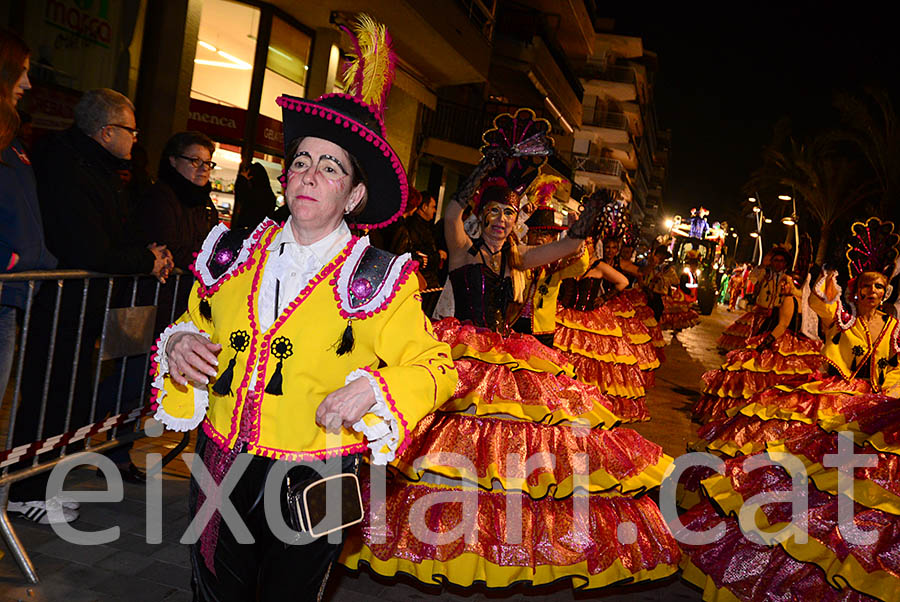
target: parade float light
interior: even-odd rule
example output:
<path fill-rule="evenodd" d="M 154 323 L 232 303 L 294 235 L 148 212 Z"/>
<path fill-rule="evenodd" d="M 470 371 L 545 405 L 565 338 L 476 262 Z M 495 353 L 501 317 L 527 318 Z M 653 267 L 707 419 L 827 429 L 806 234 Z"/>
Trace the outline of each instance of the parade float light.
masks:
<path fill-rule="evenodd" d="M 674 220 L 673 220 L 669 218 L 665 220 L 664 224 L 666 228 L 666 229 L 671 230 L 674 225 Z"/>

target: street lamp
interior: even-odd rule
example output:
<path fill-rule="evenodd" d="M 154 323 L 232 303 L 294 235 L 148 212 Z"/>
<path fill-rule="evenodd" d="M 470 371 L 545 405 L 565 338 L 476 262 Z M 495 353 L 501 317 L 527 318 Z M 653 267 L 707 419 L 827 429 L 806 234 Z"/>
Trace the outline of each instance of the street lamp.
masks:
<path fill-rule="evenodd" d="M 666 229 L 670 231 L 673 227 L 674 226 L 674 222 L 671 218 L 667 218 L 664 223 Z"/>
<path fill-rule="evenodd" d="M 752 209 L 753 212 L 756 213 L 760 213 L 761 211 L 760 207 L 756 205 L 754 205 Z"/>
<path fill-rule="evenodd" d="M 778 198 L 780 200 L 786 201 L 793 200 L 791 195 L 781 194 L 783 195 L 779 195 Z"/>
<path fill-rule="evenodd" d="M 795 216 L 787 216 L 781 219 L 782 223 L 787 226 L 794 226 L 796 225 L 796 221 L 794 217 Z"/>
<path fill-rule="evenodd" d="M 757 239 L 759 238 L 759 234 L 756 232 L 750 232 L 749 235 L 752 238 Z"/>
<path fill-rule="evenodd" d="M 768 223 L 772 223 L 772 219 L 767 217 L 765 219 L 764 217 L 764 222 L 768 224 Z"/>

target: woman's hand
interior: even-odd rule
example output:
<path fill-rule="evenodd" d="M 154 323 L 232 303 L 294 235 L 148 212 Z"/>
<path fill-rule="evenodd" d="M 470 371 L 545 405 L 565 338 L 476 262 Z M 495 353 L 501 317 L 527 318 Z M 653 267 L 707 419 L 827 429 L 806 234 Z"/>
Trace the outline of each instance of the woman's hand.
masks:
<path fill-rule="evenodd" d="M 317 409 L 316 414 L 316 422 L 330 433 L 340 433 L 342 426 L 351 429 L 353 424 L 359 421 L 375 404 L 375 394 L 368 380 L 364 378 L 359 378 L 326 396 Z"/>
<path fill-rule="evenodd" d="M 212 343 L 202 336 L 191 332 L 179 332 L 170 337 L 165 350 L 169 368 L 169 374 L 177 384 L 184 386 L 190 381 L 196 386 L 206 386 L 209 382 L 209 378 L 216 377 L 218 362 L 217 355 L 222 349 L 221 345 Z"/>

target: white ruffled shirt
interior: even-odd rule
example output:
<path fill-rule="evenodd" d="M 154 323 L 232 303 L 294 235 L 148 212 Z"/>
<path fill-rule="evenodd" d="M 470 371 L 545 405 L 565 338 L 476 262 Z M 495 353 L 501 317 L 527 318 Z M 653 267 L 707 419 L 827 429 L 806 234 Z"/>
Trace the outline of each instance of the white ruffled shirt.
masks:
<path fill-rule="evenodd" d="M 320 240 L 309 245 L 301 245 L 295 239 L 292 227 L 292 218 L 288 218 L 283 228 L 267 249 L 269 256 L 263 274 L 257 308 L 261 330 L 265 331 L 271 326 L 283 310 L 298 296 L 301 291 L 351 240 L 352 234 L 344 221 L 332 232 Z M 364 434 L 372 454 L 371 460 L 375 464 L 386 464 L 394 459 L 399 442 L 396 420 L 390 412 L 382 393 L 374 379 L 363 370 L 357 370 L 346 376 L 345 384 L 362 377 L 372 386 L 376 401 L 370 413 L 381 418 L 382 422 L 367 424 L 363 419 L 353 425 L 354 430 Z M 160 338 L 159 349 L 165 351 L 169 336 L 180 330 L 200 332 L 193 323 L 183 323 L 177 328 L 169 327 Z M 168 363 L 164 353 L 160 353 L 160 374 L 168 373 Z M 258 376 L 258 363 L 254 368 L 248 388 L 255 388 Z M 208 394 L 205 387 L 194 391 L 208 400 Z"/>

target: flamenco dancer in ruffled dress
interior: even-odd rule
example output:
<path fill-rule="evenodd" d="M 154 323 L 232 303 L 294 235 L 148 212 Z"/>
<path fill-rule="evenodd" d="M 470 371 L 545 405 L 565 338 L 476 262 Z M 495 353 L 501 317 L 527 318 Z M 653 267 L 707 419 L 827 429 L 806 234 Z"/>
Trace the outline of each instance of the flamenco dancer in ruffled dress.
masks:
<path fill-rule="evenodd" d="M 808 261 L 801 261 L 790 279 L 781 279 L 783 301 L 778 311 L 772 314 L 762 327 L 762 333 L 748 339 L 744 348 L 731 351 L 719 369 L 703 374 L 703 394 L 693 409 L 694 420 L 704 424 L 725 418 L 729 412 L 734 413 L 744 406 L 752 396 L 761 391 L 779 385 L 801 384 L 817 378 L 826 365 L 821 352 L 823 343 L 818 339 L 816 315 L 807 308 L 805 319 L 801 308 L 804 304 L 802 285 L 809 295 L 808 276 Z"/>
<path fill-rule="evenodd" d="M 652 386 L 653 380 L 652 372 L 659 367 L 661 359 L 659 352 L 651 353 L 665 345 L 661 330 L 646 303 L 646 298 L 632 287 L 640 275 L 640 269 L 631 260 L 636 233 L 636 229 L 624 208 L 617 203 L 611 203 L 606 205 L 601 216 L 600 228 L 602 244 L 602 260 L 627 278 L 628 286 L 610 299 L 606 305 L 618 319 L 628 339 L 636 348 L 639 368 L 644 372 L 647 387 Z M 651 323 L 647 324 L 648 312 Z M 628 251 L 623 258 L 623 249 Z"/>
<path fill-rule="evenodd" d="M 760 267 L 752 269 L 747 279 L 755 286 L 755 302 L 754 306 L 726 328 L 717 340 L 717 347 L 723 353 L 744 347 L 748 338 L 755 336 L 762 332 L 763 324 L 782 303 L 784 286 L 782 280 L 789 279 L 788 271 L 792 260 L 789 251 L 783 247 L 776 246 L 766 254 Z"/>
<path fill-rule="evenodd" d="M 372 497 L 373 518 L 365 520 L 358 543 L 345 547 L 344 563 L 353 568 L 363 565 L 386 577 L 404 573 L 426 583 L 481 584 L 492 589 L 522 583 L 534 586 L 569 579 L 575 588 L 597 588 L 626 580 L 641 581 L 673 573 L 681 554 L 653 500 L 641 493 L 657 485 L 669 460 L 658 447 L 625 428 L 609 430 L 623 410 L 594 387 L 572 379 L 572 367 L 561 354 L 526 334 L 507 334 L 509 314 L 520 294 L 517 272 L 550 263 L 577 252 L 595 217 L 589 208 L 560 241 L 536 247 L 520 246 L 512 233 L 519 211 L 517 193 L 496 179 L 479 186 L 489 171 L 513 181 L 508 165 L 521 162 L 510 152 L 489 147 L 494 138 L 488 131 L 486 157 L 447 208 L 445 219 L 456 316 L 436 323 L 435 335 L 450 345 L 461 380 L 450 401 L 412 432 L 412 444 L 395 462 L 397 473 L 386 484 L 386 501 L 381 505 Z M 550 124 L 535 120 L 531 111 L 520 110 L 516 116 L 499 116 L 495 122 L 506 134 L 518 132 L 546 136 Z M 476 189 L 474 211 L 483 232 L 474 241 L 465 234 L 461 214 Z"/>
<path fill-rule="evenodd" d="M 693 270 L 699 256 L 693 251 L 689 251 L 685 258 L 686 266 L 682 274 L 678 275 L 678 283 L 669 290 L 669 294 L 663 297 L 663 313 L 659 322 L 662 329 L 677 332 L 694 326 L 700 322 L 699 314 L 694 308 L 696 304 L 696 280 Z"/>
<path fill-rule="evenodd" d="M 899 237 L 891 224 L 872 217 L 864 223 L 854 223 L 848 256 L 851 281 L 844 301 L 834 271 L 822 274 L 809 298 L 809 305 L 821 319 L 825 334 L 823 353 L 831 376 L 793 387 L 782 384 L 758 394 L 736 415 L 704 436 L 710 448 L 734 457 L 725 461 L 723 471 L 701 481 L 707 497 L 681 517 L 687 530 L 698 531 L 720 526 L 724 535 L 711 543 L 684 545 L 684 577 L 703 588 L 707 600 L 900 600 L 900 437 L 900 371 L 897 360 L 900 349 L 900 327 L 894 314 L 882 310 L 889 282 L 896 273 Z M 766 504 L 740 526 L 734 517 L 754 495 L 790 490 L 798 487 L 802 503 L 793 524 L 791 503 Z M 784 466 L 746 466 L 745 460 L 759 460 L 765 452 L 788 452 L 787 466 L 792 470 L 805 468 L 810 480 L 793 481 Z M 844 464 L 844 478 L 838 473 L 840 451 L 867 455 L 871 463 Z M 748 539 L 743 535 L 783 530 L 785 537 Z"/>
<path fill-rule="evenodd" d="M 557 326 L 554 345 L 561 350 L 575 367 L 579 379 L 597 386 L 608 395 L 629 397 L 638 400 L 642 409 L 648 377 L 644 374 L 659 367 L 659 359 L 646 327 L 636 316 L 634 308 L 622 294 L 628 284 L 628 278 L 600 258 L 594 258 L 589 270 L 583 276 L 563 281 L 556 318 Z M 611 232 L 620 228 L 620 219 L 612 219 L 610 214 L 622 213 L 610 210 L 610 202 L 602 208 L 598 237 L 612 242 Z M 634 419 L 650 419 L 645 410 Z M 613 246 L 608 242 L 603 248 Z"/>
<path fill-rule="evenodd" d="M 633 222 L 629 222 L 618 246 L 604 244 L 604 255 L 611 266 L 628 278 L 630 286 L 620 293 L 632 306 L 636 316 L 646 328 L 649 334 L 651 343 L 656 350 L 658 358 L 661 362 L 665 361 L 664 348 L 666 344 L 662 331 L 652 309 L 649 307 L 647 295 L 640 285 L 641 279 L 641 269 L 633 260 L 638 234 L 637 228 Z"/>

